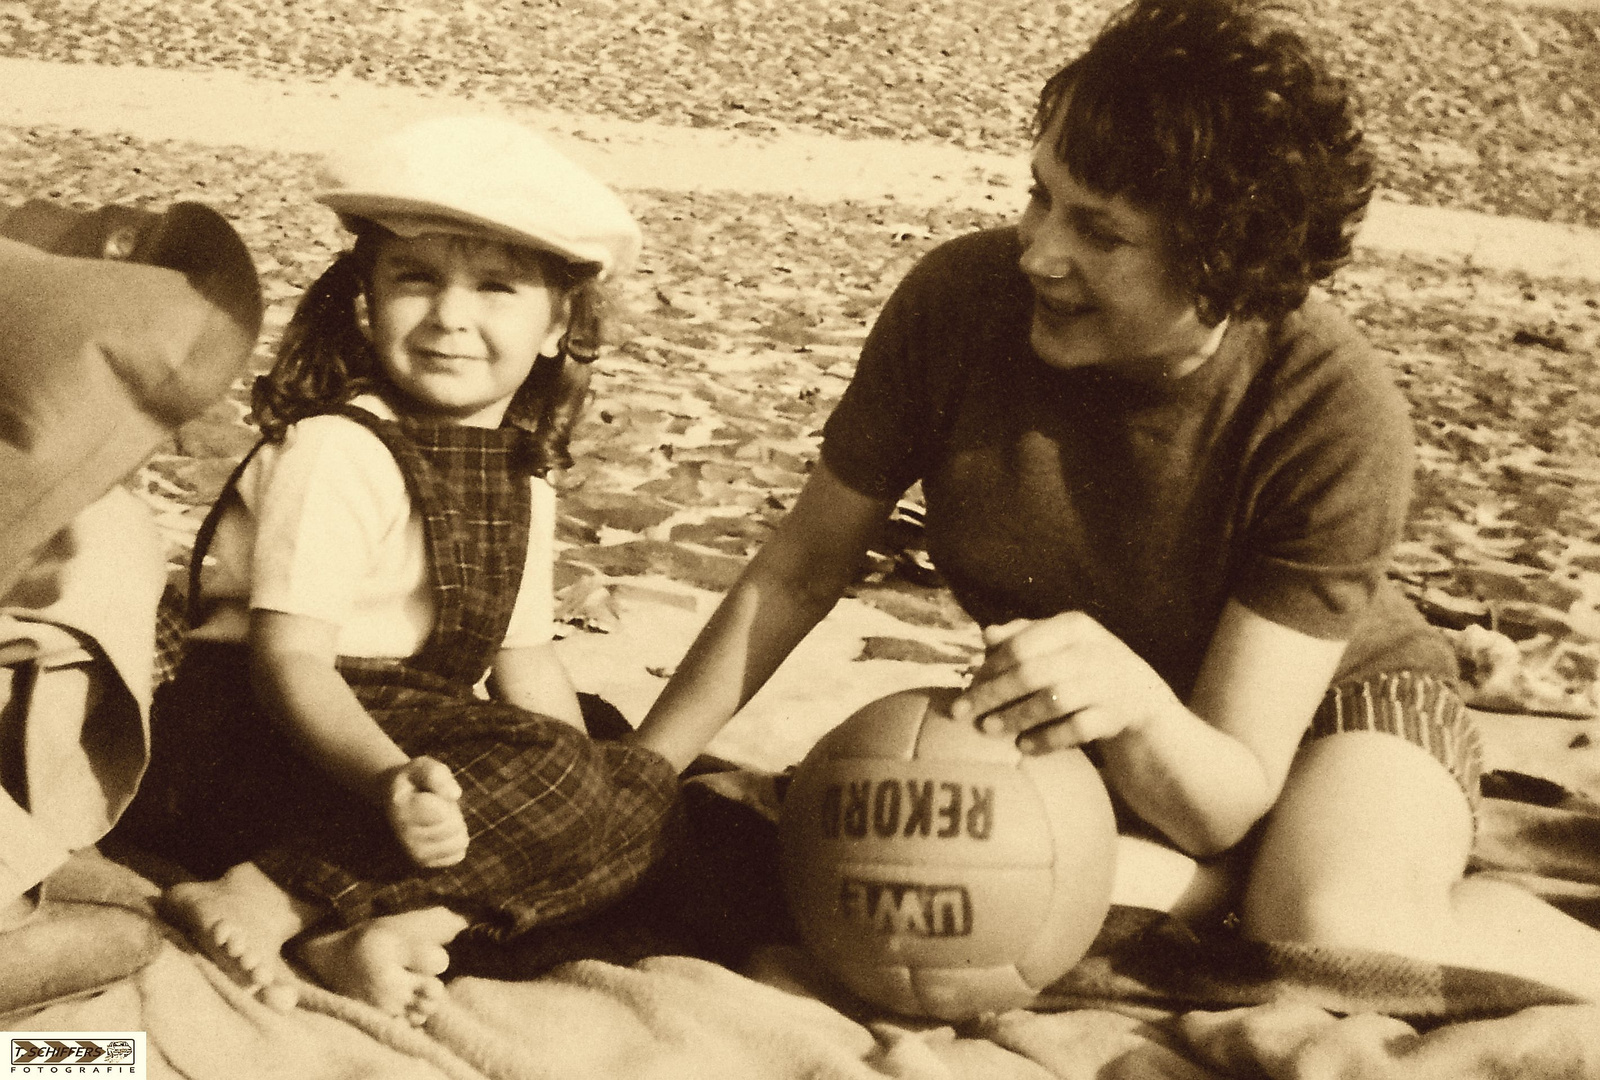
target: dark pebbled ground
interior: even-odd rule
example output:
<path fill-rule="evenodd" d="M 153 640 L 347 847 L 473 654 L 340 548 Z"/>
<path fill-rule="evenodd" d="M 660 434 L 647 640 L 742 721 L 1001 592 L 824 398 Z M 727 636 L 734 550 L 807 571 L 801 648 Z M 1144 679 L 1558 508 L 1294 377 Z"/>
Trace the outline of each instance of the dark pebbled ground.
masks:
<path fill-rule="evenodd" d="M 944 141 L 969 148 L 1021 151 L 1034 87 L 1093 32 L 1109 6 L 992 1 L 623 4 L 593 0 L 448 5 L 324 3 L 0 2 L 0 56 L 185 68 L 224 68 L 280 79 L 357 78 L 487 96 L 510 103 L 680 125 Z M 618 347 L 604 358 L 563 501 L 561 579 L 648 574 L 722 590 L 797 493 L 869 323 L 898 279 L 932 244 L 997 219 L 974 214 L 773 198 L 625 192 L 650 239 L 641 271 L 624 282 Z M 1363 255 L 1329 285 L 1392 363 L 1416 413 L 1421 452 L 1416 507 L 1396 573 L 1438 615 L 1488 621 L 1524 637 L 1523 654 L 1571 685 L 1593 687 L 1600 669 L 1600 305 L 1593 287 Z M 1363 94 L 1389 198 L 1600 225 L 1600 16 L 1482 4 L 1301 0 L 1297 18 L 1322 40 Z M 255 255 L 271 307 L 255 366 L 262 368 L 296 298 L 344 241 L 331 216 L 310 202 L 309 158 L 43 129 L 0 129 L 0 205 L 41 194 L 74 203 L 206 201 L 231 217 Z M 180 435 L 135 481 L 176 536 L 192 526 L 250 440 L 243 387 Z M 900 555 L 902 538 L 888 540 L 862 596 L 903 619 L 954 627 L 964 616 Z M 1484 591 L 1514 600 L 1484 615 Z"/>
<path fill-rule="evenodd" d="M 278 79 L 342 77 L 481 95 L 509 103 L 678 125 L 756 130 L 800 129 L 840 134 L 943 141 L 970 148 L 1019 151 L 1026 143 L 1031 101 L 1043 79 L 1083 45 L 1115 5 L 1107 0 L 800 0 L 484 0 L 480 2 L 325 0 L 310 5 L 273 0 L 171 3 L 160 0 L 33 0 L 0 4 L 0 55 L 78 62 L 235 70 Z M 1387 194 L 1408 201 L 1600 225 L 1600 12 L 1511 7 L 1485 0 L 1290 0 L 1292 19 L 1318 40 L 1363 99 Z"/>
<path fill-rule="evenodd" d="M 650 239 L 639 271 L 622 282 L 616 347 L 600 362 L 595 399 L 574 446 L 579 460 L 563 497 L 566 575 L 658 573 L 714 590 L 724 589 L 796 494 L 815 455 L 821 424 L 844 388 L 869 324 L 899 278 L 933 244 L 1000 219 L 979 214 L 840 203 L 820 205 L 782 198 L 623 192 Z M 1509 563 L 1560 591 L 1572 575 L 1600 569 L 1600 303 L 1590 285 L 1411 263 L 1364 253 L 1328 286 L 1389 359 L 1414 408 L 1421 447 L 1417 500 L 1402 564 L 1412 584 L 1472 596 L 1471 572 L 1489 562 Z M 71 202 L 205 200 L 231 218 L 256 256 L 270 308 L 254 367 L 263 370 L 295 300 L 345 241 L 331 214 L 309 201 L 315 163 L 308 157 L 36 129 L 0 131 L 0 204 L 40 194 Z M 191 528 L 253 436 L 241 420 L 248 399 L 243 384 L 205 419 L 189 426 L 142 478 L 147 494 L 180 510 Z M 941 596 L 917 586 L 914 574 L 880 603 L 900 615 L 945 624 L 959 618 Z"/>

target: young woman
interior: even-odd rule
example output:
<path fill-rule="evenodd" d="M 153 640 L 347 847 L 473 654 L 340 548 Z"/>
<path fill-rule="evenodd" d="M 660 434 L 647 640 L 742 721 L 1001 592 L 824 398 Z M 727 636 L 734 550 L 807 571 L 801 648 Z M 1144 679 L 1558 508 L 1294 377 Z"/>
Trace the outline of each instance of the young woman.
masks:
<path fill-rule="evenodd" d="M 1413 436 L 1405 402 L 1359 331 L 1309 288 L 1344 262 L 1372 189 L 1370 161 L 1346 94 L 1298 36 L 1237 0 L 1139 0 L 1115 15 L 1086 52 L 1048 80 L 1037 106 L 1031 199 L 1018 225 L 962 237 L 930 253 L 894 292 L 868 338 L 854 379 L 825 428 L 821 459 L 798 503 L 716 612 L 640 729 L 639 740 L 683 767 L 839 598 L 901 492 L 922 482 L 930 554 L 966 610 L 982 625 L 988 655 L 953 711 L 1033 753 L 1086 746 L 1122 809 L 1198 859 L 1230 853 L 1243 932 L 1259 937 L 1351 945 L 1516 972 L 1591 996 L 1600 995 L 1600 935 L 1508 885 L 1463 876 L 1472 840 L 1480 763 L 1477 736 L 1454 688 L 1453 654 L 1384 575 L 1409 504 Z"/>

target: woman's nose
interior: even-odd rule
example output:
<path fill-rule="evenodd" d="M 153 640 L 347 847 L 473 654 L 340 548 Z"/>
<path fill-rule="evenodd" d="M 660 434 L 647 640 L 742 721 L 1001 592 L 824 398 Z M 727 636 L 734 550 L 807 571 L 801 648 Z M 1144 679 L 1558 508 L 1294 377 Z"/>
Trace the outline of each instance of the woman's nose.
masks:
<path fill-rule="evenodd" d="M 1019 236 L 1022 242 L 1022 252 L 1019 259 L 1019 266 L 1023 273 L 1031 278 L 1057 279 L 1069 276 L 1075 267 L 1074 254 L 1070 238 L 1062 227 L 1046 220 L 1034 223 L 1019 230 Z"/>

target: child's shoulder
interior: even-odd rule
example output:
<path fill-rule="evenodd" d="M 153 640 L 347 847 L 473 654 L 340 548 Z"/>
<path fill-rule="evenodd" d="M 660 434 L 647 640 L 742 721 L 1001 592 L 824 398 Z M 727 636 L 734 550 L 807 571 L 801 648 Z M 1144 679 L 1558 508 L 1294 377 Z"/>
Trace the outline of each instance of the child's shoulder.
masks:
<path fill-rule="evenodd" d="M 279 446 L 287 453 L 292 447 L 296 453 L 328 453 L 349 452 L 361 454 L 379 453 L 389 456 L 383 442 L 367 424 L 342 413 L 330 412 L 305 417 L 288 426 Z M 359 395 L 349 404 L 381 420 L 394 421 L 396 417 L 388 405 L 375 395 Z"/>
<path fill-rule="evenodd" d="M 289 426 L 279 444 L 279 456 L 290 454 L 322 457 L 348 455 L 359 457 L 377 456 L 389 460 L 390 455 L 382 440 L 368 426 L 346 416 L 335 414 L 320 414 L 302 419 Z M 270 449 L 274 444 L 269 443 L 263 450 Z"/>
<path fill-rule="evenodd" d="M 334 414 L 321 414 L 298 420 L 286 430 L 281 441 L 263 443 L 241 481 L 247 488 L 284 485 L 299 487 L 333 485 L 405 494 L 405 483 L 396 461 L 381 439 L 368 427 L 350 417 Z"/>

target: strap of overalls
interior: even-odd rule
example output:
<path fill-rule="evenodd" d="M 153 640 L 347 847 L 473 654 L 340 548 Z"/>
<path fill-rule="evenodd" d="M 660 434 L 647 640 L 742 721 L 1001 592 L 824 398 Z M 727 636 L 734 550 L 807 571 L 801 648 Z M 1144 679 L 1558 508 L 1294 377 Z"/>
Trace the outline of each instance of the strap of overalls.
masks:
<path fill-rule="evenodd" d="M 246 453 L 230 474 L 199 527 L 192 547 L 187 579 L 187 590 L 185 598 L 185 616 L 188 627 L 192 628 L 200 626 L 204 615 L 199 611 L 200 576 L 204 558 L 212 542 L 228 499 L 236 495 L 238 484 L 246 468 L 267 440 L 261 439 Z"/>
<path fill-rule="evenodd" d="M 326 411 L 361 424 L 381 440 L 396 460 L 414 507 L 420 512 L 435 604 L 435 622 L 420 652 L 401 663 L 468 689 L 477 682 L 503 639 L 520 582 L 521 560 L 503 569 L 506 588 L 496 592 L 502 603 L 489 605 L 469 602 L 466 572 L 465 527 L 461 508 L 445 486 L 428 482 L 436 470 L 406 434 L 403 425 L 382 419 L 357 406 L 343 405 Z M 246 467 L 266 440 L 253 447 L 234 469 L 198 531 L 189 568 L 188 618 L 191 626 L 199 625 L 199 572 L 229 498 L 236 497 L 237 485 Z M 514 529 L 526 540 L 526 521 L 518 521 Z"/>

